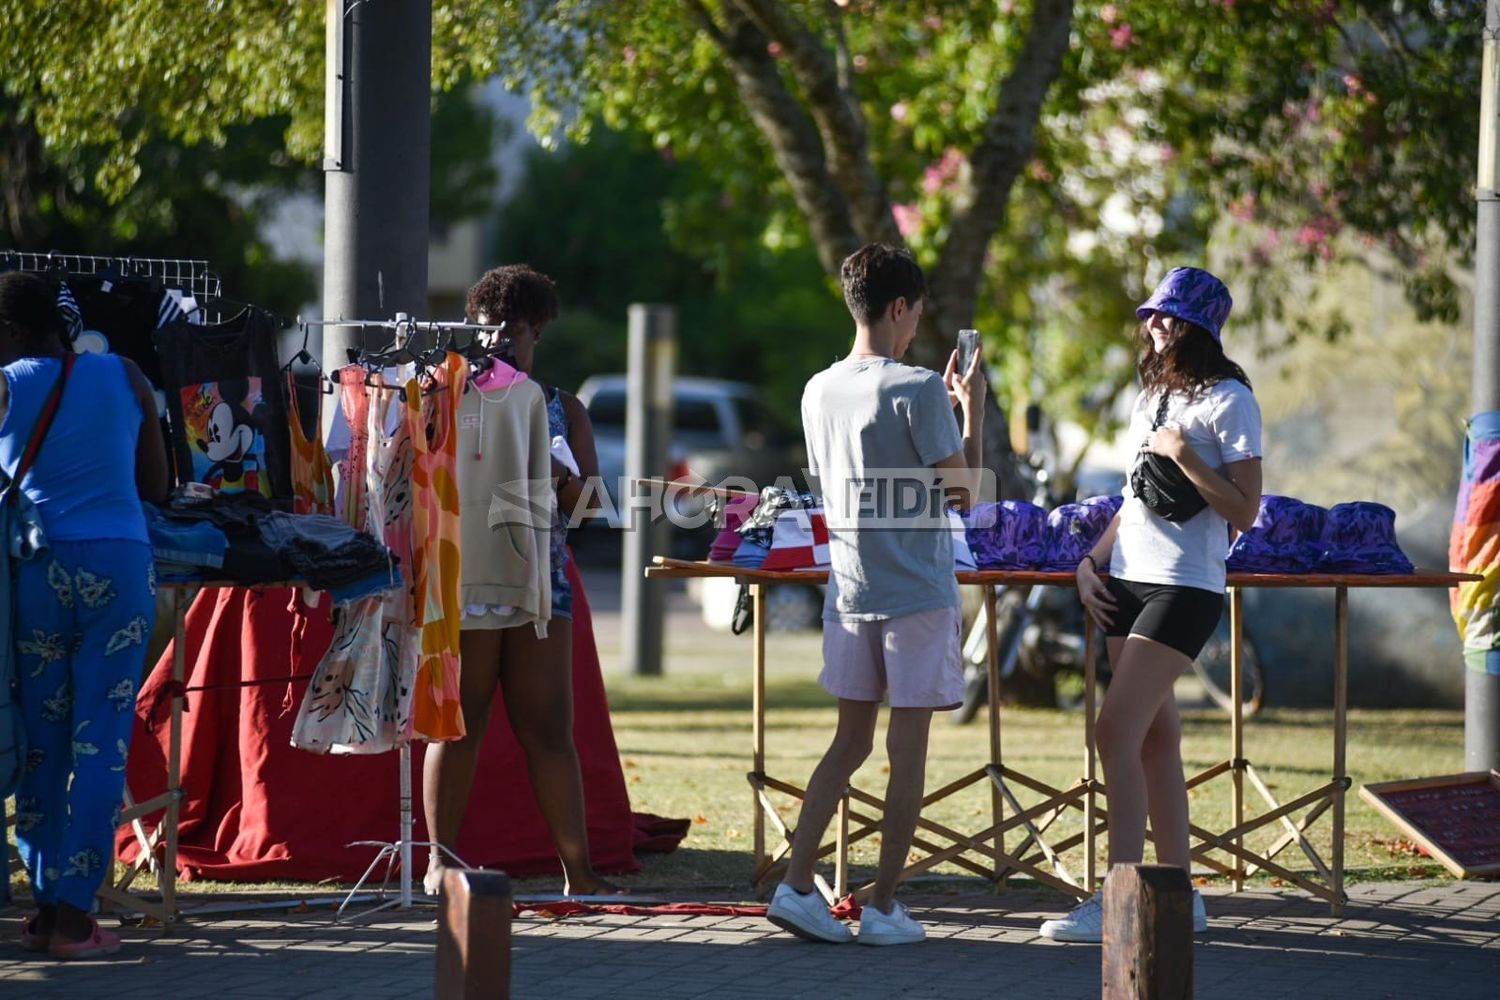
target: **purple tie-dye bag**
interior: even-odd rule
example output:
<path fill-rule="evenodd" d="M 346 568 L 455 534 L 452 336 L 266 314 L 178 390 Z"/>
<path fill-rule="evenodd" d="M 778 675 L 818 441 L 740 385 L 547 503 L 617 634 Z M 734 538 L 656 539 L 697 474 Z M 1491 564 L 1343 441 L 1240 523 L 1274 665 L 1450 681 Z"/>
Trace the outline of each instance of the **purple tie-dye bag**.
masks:
<path fill-rule="evenodd" d="M 1325 508 L 1285 496 L 1263 495 L 1259 511 L 1252 528 L 1237 538 L 1228 553 L 1227 568 L 1230 572 L 1306 573 L 1316 570 L 1323 551 L 1322 537 L 1328 512 Z"/>
<path fill-rule="evenodd" d="M 1039 568 L 1051 571 L 1073 571 L 1091 550 L 1122 505 L 1124 499 L 1118 496 L 1094 496 L 1078 503 L 1062 505 L 1048 514 L 1046 529 L 1046 551 Z"/>
<path fill-rule="evenodd" d="M 965 518 L 966 536 L 977 566 L 981 569 L 1036 569 L 1045 557 L 1047 514 L 1043 508 L 1025 501 L 1001 501 L 976 505 Z"/>
<path fill-rule="evenodd" d="M 1329 510 L 1322 537 L 1322 555 L 1317 566 L 1317 571 L 1336 573 L 1406 574 L 1413 572 L 1413 565 L 1398 546 L 1394 528 L 1395 512 L 1386 505 L 1365 501 L 1337 504 Z"/>

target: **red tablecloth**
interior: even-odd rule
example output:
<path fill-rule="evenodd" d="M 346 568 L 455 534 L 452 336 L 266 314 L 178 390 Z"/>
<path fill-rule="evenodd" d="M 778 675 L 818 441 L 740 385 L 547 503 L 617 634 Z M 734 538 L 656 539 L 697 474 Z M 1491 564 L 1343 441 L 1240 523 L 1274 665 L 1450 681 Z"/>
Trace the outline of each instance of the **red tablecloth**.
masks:
<path fill-rule="evenodd" d="M 187 686 L 226 685 L 188 694 L 182 745 L 179 869 L 180 877 L 237 880 L 358 878 L 373 856 L 374 848 L 346 846 L 354 840 L 395 840 L 399 835 L 399 755 L 351 756 L 317 755 L 290 747 L 290 733 L 307 681 L 238 687 L 239 681 L 309 674 L 324 654 L 333 634 L 327 613 L 293 614 L 293 591 L 228 589 L 204 592 L 187 615 Z M 575 735 L 584 779 L 590 846 L 596 868 L 605 874 L 638 871 L 637 850 L 671 851 L 687 833 L 688 822 L 632 813 L 614 737 L 583 582 L 571 560 L 568 568 L 574 587 L 574 649 Z M 532 793 L 524 759 L 500 705 L 496 704 L 485 739 L 479 771 L 457 850 L 471 865 L 501 868 L 520 876 L 561 872 L 553 845 Z M 160 695 L 170 680 L 170 646 L 140 692 L 127 780 L 138 802 L 165 789 L 167 711 Z M 413 752 L 416 840 L 427 840 L 420 804 L 422 743 Z M 132 858 L 137 847 L 127 827 L 118 834 L 122 857 Z"/>

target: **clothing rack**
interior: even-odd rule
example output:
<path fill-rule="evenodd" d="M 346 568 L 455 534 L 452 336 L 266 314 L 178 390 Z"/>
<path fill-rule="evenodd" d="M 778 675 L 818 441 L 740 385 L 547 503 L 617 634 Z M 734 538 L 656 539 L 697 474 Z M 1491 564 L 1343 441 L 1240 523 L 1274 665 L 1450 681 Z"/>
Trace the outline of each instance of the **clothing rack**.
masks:
<path fill-rule="evenodd" d="M 146 279 L 160 281 L 164 286 L 190 293 L 197 299 L 221 297 L 222 281 L 206 259 L 159 258 L 127 256 L 106 256 L 70 253 L 0 250 L 0 271 L 12 270 L 49 274 L 90 276 L 117 276 L 122 279 Z"/>

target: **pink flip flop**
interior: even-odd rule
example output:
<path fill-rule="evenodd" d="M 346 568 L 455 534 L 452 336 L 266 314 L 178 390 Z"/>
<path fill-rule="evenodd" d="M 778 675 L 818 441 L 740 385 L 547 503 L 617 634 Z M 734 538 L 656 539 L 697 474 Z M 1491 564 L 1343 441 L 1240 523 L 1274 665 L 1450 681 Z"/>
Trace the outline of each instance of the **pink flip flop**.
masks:
<path fill-rule="evenodd" d="M 34 953 L 43 953 L 48 952 L 51 938 L 50 934 L 41 934 L 35 931 L 37 917 L 31 917 L 23 926 L 20 937 L 21 945 L 23 951 Z"/>
<path fill-rule="evenodd" d="M 54 936 L 48 948 L 50 955 L 55 958 L 65 960 L 88 959 L 112 954 L 119 951 L 122 942 L 118 934 L 102 929 L 96 920 L 90 918 L 91 930 L 90 936 L 82 941 L 68 942 Z"/>

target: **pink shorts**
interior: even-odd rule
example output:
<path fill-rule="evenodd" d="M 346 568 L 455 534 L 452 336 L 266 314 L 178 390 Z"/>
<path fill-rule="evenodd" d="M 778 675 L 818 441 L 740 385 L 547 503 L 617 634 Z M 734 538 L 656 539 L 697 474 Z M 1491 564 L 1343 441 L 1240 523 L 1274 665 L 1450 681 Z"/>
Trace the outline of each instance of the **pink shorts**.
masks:
<path fill-rule="evenodd" d="M 891 708 L 955 708 L 962 702 L 964 685 L 960 648 L 961 612 L 958 607 L 932 609 L 883 620 L 863 622 L 824 621 L 823 645 L 824 667 L 818 681 L 827 692 L 841 699 L 878 702 L 888 695 Z"/>

